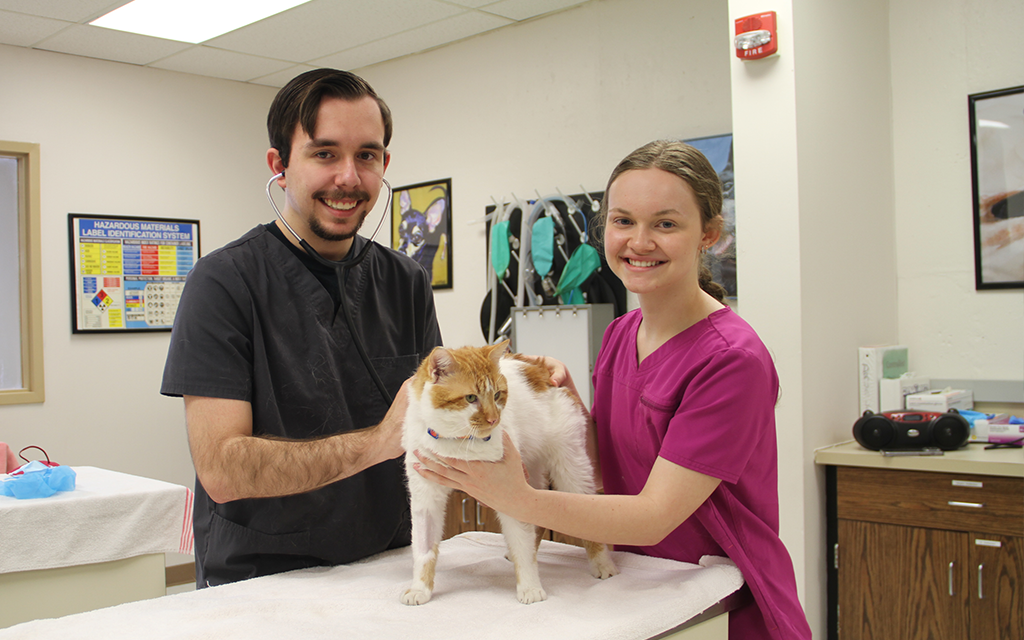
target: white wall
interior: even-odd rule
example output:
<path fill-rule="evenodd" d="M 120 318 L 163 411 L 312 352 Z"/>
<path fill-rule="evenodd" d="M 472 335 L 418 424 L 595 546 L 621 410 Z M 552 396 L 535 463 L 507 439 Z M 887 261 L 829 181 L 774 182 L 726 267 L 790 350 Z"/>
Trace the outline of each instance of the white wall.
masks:
<path fill-rule="evenodd" d="M 974 275 L 970 146 L 967 95 L 1024 85 L 1024 57 L 1021 53 L 1019 25 L 1024 21 L 1024 4 L 1016 0 L 936 0 L 924 12 L 914 0 L 891 0 L 894 153 L 898 242 L 899 340 L 909 346 L 910 367 L 934 378 L 1020 380 L 1024 377 L 1024 293 L 1020 289 L 975 291 Z M 923 33 L 937 46 L 920 47 L 915 42 Z"/>
<path fill-rule="evenodd" d="M 275 91 L 269 88 L 0 45 L 0 139 L 40 143 L 45 403 L 0 407 L 0 439 L 15 448 L 38 444 L 60 463 L 103 467 L 191 486 L 194 477 L 185 439 L 182 402 L 158 394 L 169 333 L 71 335 L 71 300 L 67 213 L 88 213 L 201 219 L 201 249 L 206 253 L 271 217 L 262 188 L 267 178 L 265 116 Z"/>

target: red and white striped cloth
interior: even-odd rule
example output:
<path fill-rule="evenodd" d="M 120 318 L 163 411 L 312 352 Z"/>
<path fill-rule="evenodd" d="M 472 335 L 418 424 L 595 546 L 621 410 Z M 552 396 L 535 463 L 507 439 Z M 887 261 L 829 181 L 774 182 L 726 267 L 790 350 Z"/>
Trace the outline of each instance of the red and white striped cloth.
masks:
<path fill-rule="evenodd" d="M 180 485 L 93 467 L 72 467 L 76 474 L 75 491 L 61 492 L 47 498 L 21 500 L 0 495 L 0 574 L 114 561 L 146 554 L 173 552 L 188 554 L 193 553 L 192 512 L 192 490 Z"/>

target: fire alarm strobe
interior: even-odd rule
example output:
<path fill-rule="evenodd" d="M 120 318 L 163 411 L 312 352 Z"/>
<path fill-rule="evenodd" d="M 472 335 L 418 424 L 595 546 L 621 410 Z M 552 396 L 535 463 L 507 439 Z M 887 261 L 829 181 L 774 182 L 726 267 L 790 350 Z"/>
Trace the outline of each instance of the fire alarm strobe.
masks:
<path fill-rule="evenodd" d="M 735 19 L 735 45 L 737 58 L 747 60 L 763 58 L 777 53 L 778 47 L 778 41 L 776 27 L 776 12 L 771 11 Z"/>

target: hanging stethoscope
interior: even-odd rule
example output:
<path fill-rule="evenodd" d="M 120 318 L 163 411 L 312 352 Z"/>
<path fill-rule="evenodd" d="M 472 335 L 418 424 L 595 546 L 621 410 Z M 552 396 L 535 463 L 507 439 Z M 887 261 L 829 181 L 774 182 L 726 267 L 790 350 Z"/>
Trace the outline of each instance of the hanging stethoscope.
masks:
<path fill-rule="evenodd" d="M 386 216 L 382 215 L 374 232 L 360 252 L 354 257 L 350 255 L 339 261 L 330 260 L 322 256 L 290 226 L 280 211 L 270 192 L 271 185 L 285 174 L 281 172 L 273 176 L 266 185 L 266 195 L 277 216 L 307 254 L 321 264 L 335 271 L 340 293 L 341 305 L 346 323 L 363 364 L 370 375 L 379 392 L 390 407 L 393 399 L 381 380 L 365 350 L 361 336 L 355 326 L 347 300 L 345 281 L 350 270 L 362 262 L 371 247 L 375 245 L 374 240 Z M 388 181 L 381 176 L 381 180 L 388 190 L 389 195 L 386 202 L 390 204 L 392 197 L 392 188 Z"/>

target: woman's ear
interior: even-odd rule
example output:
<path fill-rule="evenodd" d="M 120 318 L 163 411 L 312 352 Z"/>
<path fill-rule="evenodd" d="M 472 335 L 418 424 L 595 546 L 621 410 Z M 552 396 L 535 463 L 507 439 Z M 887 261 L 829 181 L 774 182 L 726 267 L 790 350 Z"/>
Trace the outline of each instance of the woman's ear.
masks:
<path fill-rule="evenodd" d="M 706 224 L 701 245 L 702 248 L 709 248 L 715 245 L 720 239 L 724 223 L 724 219 L 720 214 Z"/>

